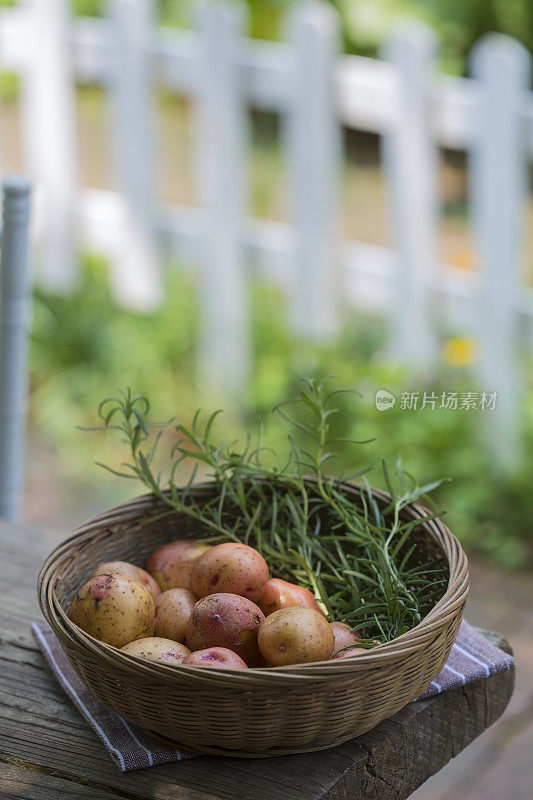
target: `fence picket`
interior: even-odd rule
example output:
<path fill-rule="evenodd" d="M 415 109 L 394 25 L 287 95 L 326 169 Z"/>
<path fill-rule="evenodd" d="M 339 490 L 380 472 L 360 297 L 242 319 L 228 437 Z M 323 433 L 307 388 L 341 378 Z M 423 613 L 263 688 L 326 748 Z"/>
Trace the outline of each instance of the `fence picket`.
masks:
<path fill-rule="evenodd" d="M 471 149 L 471 195 L 473 210 L 474 230 L 480 275 L 480 294 L 478 306 L 478 325 L 480 348 L 480 380 L 482 390 L 499 392 L 496 408 L 486 420 L 490 428 L 486 437 L 491 450 L 501 465 L 508 466 L 516 461 L 518 446 L 518 412 L 519 380 L 517 364 L 519 287 L 524 278 L 524 246 L 523 227 L 527 196 L 526 175 L 528 139 L 520 114 L 530 83 L 531 59 L 525 48 L 516 41 L 503 36 L 492 35 L 485 38 L 475 47 L 472 58 L 473 73 L 483 86 L 477 122 L 477 133 Z"/>
<path fill-rule="evenodd" d="M 250 352 L 250 335 L 248 321 L 248 294 L 245 283 L 242 243 L 245 207 L 245 143 L 246 119 L 242 87 L 239 76 L 236 54 L 239 50 L 245 17 L 243 4 L 216 4 L 204 5 L 199 14 L 199 32 L 201 37 L 203 57 L 201 61 L 202 81 L 197 103 L 197 173 L 200 204 L 205 213 L 205 238 L 200 280 L 202 327 L 201 349 L 206 373 L 220 385 L 238 391 L 245 386 L 249 372 Z"/>
<path fill-rule="evenodd" d="M 318 2 L 310 2 L 296 8 L 291 16 L 288 37 L 294 51 L 292 100 L 287 116 L 287 152 L 295 252 L 294 275 L 292 286 L 291 321 L 295 333 L 314 339 L 328 338 L 337 330 L 339 322 L 338 225 L 338 185 L 340 166 L 340 133 L 335 86 L 335 70 L 338 53 L 339 31 L 338 15 L 331 7 Z"/>
<path fill-rule="evenodd" d="M 156 169 L 155 164 L 153 91 L 150 64 L 150 48 L 153 31 L 153 0 L 108 0 L 108 12 L 111 24 L 111 70 L 108 78 L 111 97 L 111 142 L 117 187 L 125 200 L 125 214 L 119 229 L 120 238 L 113 253 L 112 286 L 115 295 L 124 305 L 147 312 L 157 307 L 163 296 L 161 268 L 158 256 L 155 222 L 156 197 L 155 184 Z"/>
<path fill-rule="evenodd" d="M 436 38 L 431 29 L 421 24 L 412 22 L 395 34 L 384 48 L 384 55 L 397 69 L 395 120 L 383 136 L 384 156 L 390 199 L 392 231 L 397 257 L 397 271 L 393 300 L 391 348 L 395 354 L 419 369 L 426 367 L 434 358 L 436 350 L 435 322 L 431 307 L 430 286 L 434 279 L 437 261 L 437 214 L 438 210 L 436 145 L 430 129 L 429 108 L 429 91 L 434 58 L 437 48 Z"/>
<path fill-rule="evenodd" d="M 10 178 L 3 183 L 3 223 L 0 265 L 0 491 L 0 517 L 14 522 L 18 517 L 23 485 L 25 446 L 25 424 L 27 400 L 27 368 L 26 359 L 29 300 L 28 232 L 30 192 L 30 185 L 22 179 Z"/>
<path fill-rule="evenodd" d="M 37 279 L 50 291 L 66 292 L 75 284 L 78 274 L 78 264 L 74 250 L 73 222 L 77 191 L 77 176 L 74 113 L 74 87 L 68 48 L 69 13 L 67 0 L 25 0 L 28 45 L 27 59 L 22 84 L 22 96 L 23 134 L 26 169 L 36 187 L 36 210 L 38 237 Z"/>

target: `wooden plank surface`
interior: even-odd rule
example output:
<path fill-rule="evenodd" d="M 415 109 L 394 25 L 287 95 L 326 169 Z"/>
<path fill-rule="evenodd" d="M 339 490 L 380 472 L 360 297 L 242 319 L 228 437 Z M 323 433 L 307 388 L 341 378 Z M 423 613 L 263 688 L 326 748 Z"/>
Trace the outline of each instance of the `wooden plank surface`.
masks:
<path fill-rule="evenodd" d="M 75 796 L 81 800 L 114 800 L 124 796 L 98 788 L 90 781 L 73 784 L 65 779 L 39 769 L 30 769 L 25 766 L 19 766 L 15 764 L 7 763 L 2 765 L 1 780 L 0 787 L 2 792 L 0 798 L 8 798 L 10 800 L 66 800 Z"/>
<path fill-rule="evenodd" d="M 24 527 L 0 524 L 0 553 L 4 569 L 1 577 L 4 601 L 0 607 L 0 796 L 28 800 L 44 797 L 115 797 L 190 800 L 262 800 L 266 797 L 287 800 L 393 800 L 403 800 L 501 715 L 509 700 L 514 682 L 514 670 L 409 706 L 362 737 L 327 751 L 305 755 L 252 760 L 207 757 L 121 774 L 99 740 L 64 695 L 51 674 L 31 635 L 30 623 L 40 618 L 34 585 L 42 559 L 61 536 Z"/>

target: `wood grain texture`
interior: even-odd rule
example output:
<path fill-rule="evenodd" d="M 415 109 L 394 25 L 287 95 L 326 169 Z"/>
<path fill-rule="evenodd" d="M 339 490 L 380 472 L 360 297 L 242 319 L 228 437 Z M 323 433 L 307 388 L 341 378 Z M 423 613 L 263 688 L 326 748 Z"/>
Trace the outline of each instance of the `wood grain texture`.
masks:
<path fill-rule="evenodd" d="M 0 775 L 0 800 L 52 800 L 66 800 L 75 796 L 81 800 L 114 800 L 124 796 L 105 789 L 98 788 L 90 781 L 83 783 L 79 782 L 75 784 L 59 776 L 25 765 L 20 766 L 14 763 L 3 763 Z"/>
<path fill-rule="evenodd" d="M 154 798 L 161 800 L 258 800 L 268 797 L 289 800 L 378 800 L 403 800 L 501 715 L 513 691 L 514 671 L 507 672 L 431 699 L 412 704 L 367 734 L 331 750 L 305 755 L 254 760 L 205 757 L 125 774 L 120 773 L 101 744 L 56 683 L 34 643 L 29 625 L 39 618 L 35 595 L 35 580 L 42 559 L 60 536 L 20 526 L 0 525 L 0 539 L 3 563 L 10 565 L 1 576 L 4 601 L 0 610 L 0 697 L 0 796 L 28 800 L 41 797 Z"/>

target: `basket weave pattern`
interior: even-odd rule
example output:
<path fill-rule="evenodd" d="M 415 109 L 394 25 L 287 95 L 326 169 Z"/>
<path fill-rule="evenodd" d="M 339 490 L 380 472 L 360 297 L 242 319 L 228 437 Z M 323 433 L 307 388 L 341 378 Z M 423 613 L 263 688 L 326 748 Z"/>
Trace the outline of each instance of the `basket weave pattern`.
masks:
<path fill-rule="evenodd" d="M 200 538 L 203 534 L 194 520 L 176 513 L 168 514 L 168 506 L 148 494 L 102 514 L 80 528 L 52 552 L 44 564 L 39 577 L 38 592 L 42 612 L 58 638 L 77 674 L 100 701 L 129 721 L 168 740 L 199 752 L 235 755 L 275 755 L 304 752 L 330 747 L 367 731 L 420 695 L 443 668 L 458 631 L 468 592 L 468 561 L 455 536 L 437 519 L 423 524 L 420 529 L 425 540 L 445 558 L 450 572 L 446 593 L 419 625 L 391 642 L 352 658 L 301 665 L 234 672 L 214 668 L 178 667 L 137 659 L 94 639 L 68 620 L 67 614 L 75 592 L 103 561 L 123 560 L 141 564 L 156 547 L 177 538 Z M 205 484 L 196 488 L 197 499 L 212 493 L 212 486 Z M 424 510 L 413 505 L 407 514 L 412 517 L 424 516 Z M 386 502 L 388 496 L 375 490 L 377 501 Z"/>

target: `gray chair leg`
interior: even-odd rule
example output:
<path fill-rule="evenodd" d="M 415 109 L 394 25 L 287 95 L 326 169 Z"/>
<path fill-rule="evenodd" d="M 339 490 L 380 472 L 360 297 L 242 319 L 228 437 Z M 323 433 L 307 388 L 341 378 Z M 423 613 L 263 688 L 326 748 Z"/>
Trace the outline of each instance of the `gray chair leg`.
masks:
<path fill-rule="evenodd" d="M 30 200 L 30 184 L 22 178 L 8 178 L 3 183 L 3 222 L 0 261 L 0 517 L 10 521 L 18 520 L 24 484 L 25 441 L 25 429 L 27 394 L 27 331 L 29 308 L 28 229 Z"/>

